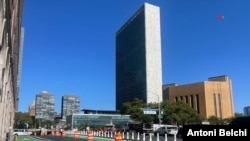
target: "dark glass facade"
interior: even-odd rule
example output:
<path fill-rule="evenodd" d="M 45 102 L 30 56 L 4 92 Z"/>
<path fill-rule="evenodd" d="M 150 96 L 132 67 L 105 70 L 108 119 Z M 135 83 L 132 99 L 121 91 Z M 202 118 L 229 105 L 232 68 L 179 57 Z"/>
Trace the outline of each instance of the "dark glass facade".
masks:
<path fill-rule="evenodd" d="M 99 114 L 72 114 L 74 115 L 67 116 L 67 118 L 66 120 L 68 128 L 71 129 L 79 128 L 80 124 L 87 125 L 91 128 L 103 128 L 105 125 L 110 123 L 111 121 L 115 126 L 117 128 L 124 126 L 128 123 L 132 122 L 129 115 L 117 115 Z"/>
<path fill-rule="evenodd" d="M 120 110 L 122 105 L 124 102 L 133 101 L 134 98 L 138 98 L 146 102 L 146 70 L 145 35 L 145 19 L 144 8 L 141 8 L 117 33 L 116 38 L 116 110 Z"/>

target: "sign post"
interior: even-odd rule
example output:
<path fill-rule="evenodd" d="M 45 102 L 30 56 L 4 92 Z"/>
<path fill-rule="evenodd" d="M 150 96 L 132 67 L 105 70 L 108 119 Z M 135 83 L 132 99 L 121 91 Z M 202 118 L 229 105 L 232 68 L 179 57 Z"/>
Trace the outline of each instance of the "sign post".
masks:
<path fill-rule="evenodd" d="M 158 118 L 159 120 L 163 118 L 164 117 L 160 114 L 158 114 Z"/>

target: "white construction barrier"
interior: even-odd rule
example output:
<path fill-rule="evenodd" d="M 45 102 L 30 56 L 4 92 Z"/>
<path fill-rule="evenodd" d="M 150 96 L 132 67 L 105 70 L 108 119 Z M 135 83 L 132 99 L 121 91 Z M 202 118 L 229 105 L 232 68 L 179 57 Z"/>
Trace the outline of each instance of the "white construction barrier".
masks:
<path fill-rule="evenodd" d="M 165 141 L 168 141 L 168 137 L 166 133 L 165 136 Z"/>
<path fill-rule="evenodd" d="M 176 138 L 176 134 L 174 134 L 174 141 L 178 140 Z"/>
<path fill-rule="evenodd" d="M 129 139 L 129 132 L 127 132 L 127 138 L 125 139 Z"/>
<path fill-rule="evenodd" d="M 152 135 L 153 134 L 149 133 L 149 141 L 152 141 Z"/>
<path fill-rule="evenodd" d="M 140 140 L 140 133 L 138 132 L 137 136 L 137 140 Z"/>
<path fill-rule="evenodd" d="M 157 133 L 157 141 L 159 141 L 159 133 Z"/>

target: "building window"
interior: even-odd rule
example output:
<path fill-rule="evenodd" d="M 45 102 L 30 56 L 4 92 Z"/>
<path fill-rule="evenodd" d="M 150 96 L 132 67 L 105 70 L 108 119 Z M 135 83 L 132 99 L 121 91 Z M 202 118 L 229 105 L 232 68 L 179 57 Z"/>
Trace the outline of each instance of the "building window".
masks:
<path fill-rule="evenodd" d="M 222 95 L 218 94 L 218 102 L 219 108 L 219 112 L 220 116 L 219 114 L 220 118 L 222 118 L 222 113 L 221 100 L 221 96 Z"/>
<path fill-rule="evenodd" d="M 214 102 L 214 109 L 215 115 L 217 118 L 217 105 L 216 98 L 216 94 L 213 94 Z"/>
<path fill-rule="evenodd" d="M 175 101 L 177 102 L 178 101 L 178 97 L 175 97 Z"/>
<path fill-rule="evenodd" d="M 194 99 L 192 94 L 191 97 L 191 107 L 194 108 Z"/>
<path fill-rule="evenodd" d="M 197 107 L 197 112 L 200 113 L 199 100 L 199 96 L 200 95 L 196 94 L 196 107 L 197 105 L 196 109 Z"/>
<path fill-rule="evenodd" d="M 183 100 L 183 96 L 180 96 L 180 100 L 182 101 Z"/>
<path fill-rule="evenodd" d="M 185 97 L 186 104 L 188 104 L 189 103 L 187 94 Z"/>

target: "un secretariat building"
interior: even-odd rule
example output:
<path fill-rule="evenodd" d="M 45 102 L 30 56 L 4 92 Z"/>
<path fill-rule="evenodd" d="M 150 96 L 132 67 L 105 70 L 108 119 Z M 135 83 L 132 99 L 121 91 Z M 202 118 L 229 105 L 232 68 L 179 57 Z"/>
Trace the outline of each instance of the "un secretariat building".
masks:
<path fill-rule="evenodd" d="M 146 103 L 157 102 L 162 101 L 162 81 L 161 46 L 160 23 L 160 9 L 158 6 L 152 5 L 148 3 L 144 3 L 129 19 L 116 33 L 116 110 L 120 110 L 123 103 L 133 101 L 135 97 L 142 100 Z"/>

